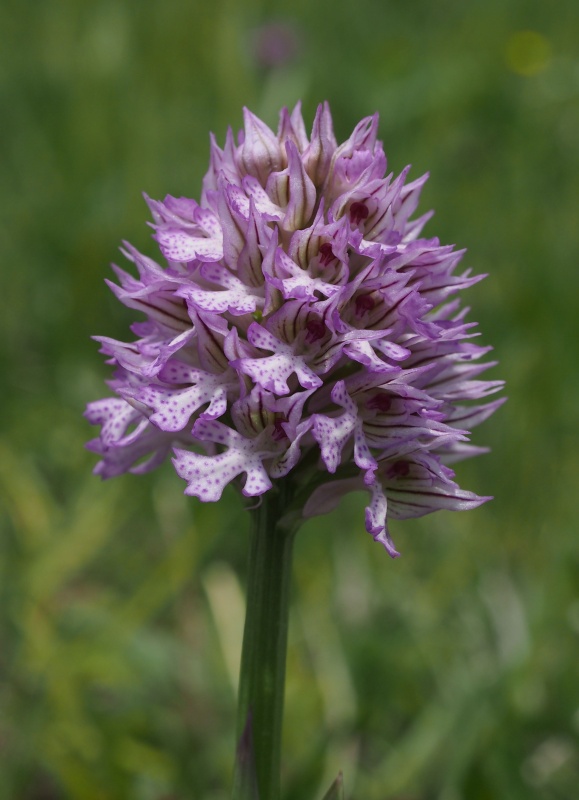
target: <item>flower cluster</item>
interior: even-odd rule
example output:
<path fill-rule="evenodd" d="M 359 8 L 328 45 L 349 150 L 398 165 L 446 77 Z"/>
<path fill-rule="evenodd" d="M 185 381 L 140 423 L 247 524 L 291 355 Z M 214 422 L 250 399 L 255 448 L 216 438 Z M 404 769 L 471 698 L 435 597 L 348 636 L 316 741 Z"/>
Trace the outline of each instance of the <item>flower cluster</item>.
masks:
<path fill-rule="evenodd" d="M 200 203 L 188 198 L 147 199 L 154 221 L 155 238 L 167 265 L 163 267 L 127 244 L 122 252 L 136 267 L 138 278 L 116 267 L 119 283 L 110 286 L 121 302 L 147 316 L 131 328 L 137 339 L 129 343 L 96 337 L 117 371 L 110 385 L 116 396 L 88 404 L 88 421 L 101 425 L 100 436 L 88 444 L 102 458 L 95 471 L 103 477 L 150 470 L 172 453 L 176 472 L 187 481 L 186 493 L 205 501 L 218 501 L 226 484 L 234 482 L 246 497 L 263 495 L 279 480 L 294 481 L 305 517 L 330 510 L 346 491 L 366 490 L 370 497 L 366 513 L 366 530 L 396 556 L 385 518 L 417 517 L 437 509 L 470 509 L 487 499 L 460 489 L 448 464 L 482 451 L 467 443 L 468 430 L 488 417 L 502 401 L 478 402 L 503 386 L 501 381 L 478 381 L 477 376 L 492 364 L 479 361 L 491 348 L 473 344 L 473 328 L 455 295 L 483 277 L 454 272 L 464 253 L 419 235 L 430 213 L 412 220 L 426 176 L 406 183 L 408 167 L 397 178 L 386 174 L 386 157 L 377 135 L 378 115 L 362 120 L 343 144 L 336 143 L 328 104 L 319 107 L 308 139 L 299 105 L 292 112 L 282 109 L 277 135 L 251 112 L 244 110 L 244 130 L 235 139 L 230 129 L 223 150 L 212 139 L 210 167 L 205 177 Z"/>

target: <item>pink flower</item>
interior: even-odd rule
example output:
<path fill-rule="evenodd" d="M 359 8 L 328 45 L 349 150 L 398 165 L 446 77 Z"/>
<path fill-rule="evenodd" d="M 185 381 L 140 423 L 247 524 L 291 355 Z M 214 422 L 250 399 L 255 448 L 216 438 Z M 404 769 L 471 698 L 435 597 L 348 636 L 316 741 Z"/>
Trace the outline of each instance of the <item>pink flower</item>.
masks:
<path fill-rule="evenodd" d="M 127 245 L 124 254 L 138 270 L 138 279 L 116 267 L 120 285 L 111 287 L 123 304 L 145 313 L 146 320 L 132 326 L 137 339 L 129 344 L 101 337 L 102 351 L 116 367 L 112 398 L 90 403 L 85 416 L 102 431 L 88 446 L 102 457 L 95 471 L 104 477 L 154 468 L 173 450 L 176 472 L 187 481 L 186 493 L 205 501 L 218 500 L 226 484 L 233 483 L 248 497 L 260 496 L 281 480 L 292 483 L 299 511 L 306 517 L 332 509 L 346 491 L 365 490 L 371 497 L 366 512 L 366 529 L 395 557 L 386 518 L 417 517 L 440 508 L 459 510 L 473 508 L 488 499 L 460 489 L 448 464 L 483 451 L 468 444 L 468 429 L 484 421 L 503 401 L 485 399 L 502 387 L 502 382 L 477 379 L 493 362 L 480 362 L 491 348 L 473 344 L 473 328 L 456 295 L 482 278 L 456 270 L 464 252 L 419 236 L 430 213 L 412 220 L 426 176 L 406 184 L 407 169 L 396 178 L 386 174 L 386 157 L 377 136 L 378 116 L 363 119 L 346 142 L 337 145 L 327 102 L 319 107 L 308 139 L 298 104 L 291 114 L 283 108 L 277 134 L 245 109 L 243 130 L 235 140 L 230 130 L 223 150 L 212 141 L 210 166 L 200 200 L 167 196 L 163 202 L 147 199 L 154 219 L 155 237 L 167 264 L 164 268 Z"/>

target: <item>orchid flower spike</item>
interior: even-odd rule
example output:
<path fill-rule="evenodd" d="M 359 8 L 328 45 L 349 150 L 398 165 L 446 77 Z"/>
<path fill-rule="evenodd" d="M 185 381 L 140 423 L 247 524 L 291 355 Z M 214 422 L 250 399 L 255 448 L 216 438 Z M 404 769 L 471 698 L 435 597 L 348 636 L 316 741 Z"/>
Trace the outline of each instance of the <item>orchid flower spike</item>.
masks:
<path fill-rule="evenodd" d="M 502 387 L 502 381 L 477 379 L 493 362 L 480 361 L 492 349 L 472 343 L 475 334 L 457 295 L 483 278 L 456 270 L 464 253 L 420 234 L 430 214 L 413 217 L 426 176 L 407 182 L 408 167 L 398 177 L 386 173 L 387 160 L 377 135 L 378 115 L 361 120 L 345 143 L 336 143 L 329 105 L 320 104 L 308 139 L 300 108 L 282 110 L 277 134 L 247 109 L 244 113 L 244 129 L 236 139 L 230 130 L 223 150 L 212 140 L 210 164 L 199 200 L 168 196 L 162 201 L 147 199 L 163 266 L 126 244 L 122 252 L 137 270 L 138 278 L 115 266 L 119 282 L 110 286 L 121 302 L 146 316 L 132 327 L 136 339 L 128 343 L 98 336 L 102 351 L 117 370 L 109 384 L 114 396 L 88 404 L 87 420 L 101 426 L 100 435 L 87 445 L 101 457 L 95 471 L 105 479 L 126 472 L 141 473 L 156 467 L 171 453 L 177 474 L 186 481 L 186 493 L 207 502 L 219 500 L 226 485 L 232 483 L 247 497 L 258 498 L 281 481 L 292 482 L 297 505 L 292 511 L 306 517 L 330 511 L 347 491 L 367 491 L 366 529 L 393 556 L 397 555 L 386 520 L 417 517 L 439 509 L 472 509 L 487 499 L 457 486 L 450 464 L 483 451 L 468 443 L 469 430 L 492 414 L 502 401 L 485 399 Z"/>

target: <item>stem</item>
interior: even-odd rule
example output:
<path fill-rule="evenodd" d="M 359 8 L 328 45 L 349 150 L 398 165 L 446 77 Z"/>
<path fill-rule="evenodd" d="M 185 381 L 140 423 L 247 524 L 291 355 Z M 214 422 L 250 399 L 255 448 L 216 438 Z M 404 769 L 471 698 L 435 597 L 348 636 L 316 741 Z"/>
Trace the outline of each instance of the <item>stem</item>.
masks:
<path fill-rule="evenodd" d="M 247 585 L 247 603 L 241 662 L 238 703 L 237 740 L 242 742 L 249 722 L 255 762 L 255 770 L 260 800 L 280 800 L 280 762 L 289 608 L 289 600 L 293 541 L 297 526 L 280 522 L 288 508 L 287 485 L 280 481 L 277 492 L 275 488 L 263 495 L 261 504 L 252 511 L 252 528 Z M 244 782 L 238 759 L 234 784 L 233 800 L 240 800 L 246 794 L 242 786 Z"/>

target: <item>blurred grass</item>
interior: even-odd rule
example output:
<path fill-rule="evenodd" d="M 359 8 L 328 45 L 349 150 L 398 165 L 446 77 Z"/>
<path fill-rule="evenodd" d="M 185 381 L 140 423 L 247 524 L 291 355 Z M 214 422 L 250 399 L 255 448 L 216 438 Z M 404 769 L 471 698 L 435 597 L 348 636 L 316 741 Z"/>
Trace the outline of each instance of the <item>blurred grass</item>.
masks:
<path fill-rule="evenodd" d="M 103 395 L 106 371 L 90 334 L 126 337 L 131 316 L 110 297 L 103 283 L 122 238 L 153 254 L 141 193 L 198 196 L 212 129 L 222 142 L 228 124 L 239 127 L 244 103 L 274 124 L 278 108 L 302 97 L 308 121 L 320 99 L 330 99 L 339 139 L 345 137 L 359 118 L 376 110 L 393 170 L 412 162 L 414 175 L 431 170 L 422 207 L 438 210 L 427 232 L 469 248 L 468 263 L 491 276 L 472 292 L 473 319 L 480 320 L 484 341 L 494 344 L 511 401 L 474 438 L 494 452 L 459 469 L 461 484 L 497 499 L 473 513 L 437 515 L 393 529 L 404 558 L 392 564 L 363 531 L 361 500 L 352 499 L 331 517 L 309 523 L 298 538 L 287 691 L 285 800 L 319 798 L 342 768 L 348 795 L 364 800 L 575 800 L 579 783 L 579 557 L 577 539 L 579 347 L 578 323 L 579 25 L 574 0 L 561 0 L 556 7 L 519 0 L 479 2 L 307 2 L 143 0 L 35 3 L 6 0 L 0 7 L 0 80 L 2 171 L 0 190 L 2 430 L 0 438 L 0 796 L 1 800 L 113 800 L 226 799 L 231 771 L 236 649 L 246 548 L 246 520 L 234 494 L 213 508 L 186 499 L 170 468 L 101 485 L 90 473 L 94 458 L 82 449 L 91 432 L 80 416 L 86 401 Z M 266 69 L 254 59 L 256 30 L 273 21 L 291 25 L 300 42 L 292 62 Z"/>

